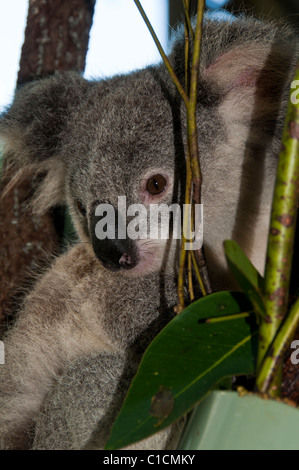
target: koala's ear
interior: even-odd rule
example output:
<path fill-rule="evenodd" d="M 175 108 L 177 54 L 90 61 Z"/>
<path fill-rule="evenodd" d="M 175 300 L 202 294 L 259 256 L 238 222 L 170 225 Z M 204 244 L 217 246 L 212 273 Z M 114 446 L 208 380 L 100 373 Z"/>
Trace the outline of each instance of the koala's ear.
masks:
<path fill-rule="evenodd" d="M 282 103 L 287 101 L 290 81 L 294 72 L 296 61 L 296 41 L 294 32 L 284 25 L 278 26 L 272 23 L 265 23 L 252 19 L 241 19 L 228 26 L 226 30 L 226 43 L 222 51 L 208 63 L 202 72 L 202 78 L 217 88 L 218 92 L 222 98 L 224 111 L 234 120 L 248 124 L 253 119 L 258 120 L 274 118 L 273 113 L 278 114 Z"/>
<path fill-rule="evenodd" d="M 4 144 L 4 156 L 7 160 L 7 164 L 13 166 L 15 175 L 14 181 L 10 183 L 10 187 L 21 178 L 31 175 L 43 173 L 43 179 L 35 196 L 34 203 L 35 212 L 42 213 L 50 207 L 63 202 L 64 196 L 64 186 L 65 166 L 61 150 L 72 114 L 78 105 L 78 101 L 85 93 L 88 87 L 88 82 L 75 73 L 64 73 L 25 85 L 17 92 L 11 107 L 0 117 L 0 137 Z"/>

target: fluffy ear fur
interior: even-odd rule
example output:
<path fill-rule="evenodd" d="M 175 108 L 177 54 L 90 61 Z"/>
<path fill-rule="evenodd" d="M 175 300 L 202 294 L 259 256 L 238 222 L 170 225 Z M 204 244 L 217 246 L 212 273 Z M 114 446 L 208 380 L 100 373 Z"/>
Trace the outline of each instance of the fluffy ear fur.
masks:
<path fill-rule="evenodd" d="M 4 155 L 9 165 L 14 166 L 15 174 L 7 189 L 15 185 L 19 180 L 29 175 L 33 178 L 37 175 L 42 177 L 34 198 L 33 211 L 37 213 L 45 212 L 48 208 L 64 201 L 65 171 L 65 164 L 62 153 L 62 142 L 66 141 L 67 130 L 78 103 L 78 96 L 82 96 L 89 86 L 88 82 L 75 73 L 65 73 L 56 75 L 50 78 L 25 85 L 16 94 L 13 104 L 0 118 L 0 137 L 4 142 Z"/>
<path fill-rule="evenodd" d="M 17 91 L 13 104 L 2 117 L 0 123 L 0 135 L 5 141 L 5 150 L 14 154 L 14 162 L 20 167 L 41 162 L 60 153 L 61 143 L 67 127 L 67 121 L 72 111 L 76 106 L 78 98 L 88 86 L 88 82 L 75 73 L 56 74 L 50 78 L 28 84 Z"/>
<path fill-rule="evenodd" d="M 296 54 L 299 48 L 296 44 L 294 31 L 284 23 L 276 22 L 263 23 L 257 19 L 239 16 L 235 21 L 226 22 L 204 19 L 200 65 L 200 75 L 199 100 L 205 92 L 212 97 L 219 97 L 223 99 L 229 99 L 232 105 L 237 105 L 234 114 L 236 119 L 243 119 L 247 116 L 247 122 L 251 120 L 247 103 L 254 100 L 264 103 L 265 108 L 261 110 L 261 117 L 265 117 L 263 111 L 273 112 L 273 108 L 280 103 L 283 92 L 289 89 L 289 84 L 296 62 Z M 178 45 L 183 31 L 179 30 L 174 35 L 173 40 L 171 58 L 173 64 L 181 81 L 184 81 L 184 71 L 181 59 L 184 52 Z"/>
<path fill-rule="evenodd" d="M 262 36 L 259 21 L 255 20 L 248 21 L 245 29 L 242 19 L 229 26 L 234 29 L 239 40 L 234 40 L 234 31 L 231 31 L 230 41 L 219 56 L 212 61 L 208 60 L 202 72 L 202 78 L 217 87 L 223 99 L 223 103 L 220 107 L 220 113 L 230 115 L 233 120 L 243 124 L 252 126 L 254 120 L 260 122 L 260 134 L 264 140 L 267 134 L 273 135 L 275 125 L 279 123 L 279 119 L 274 122 L 279 116 L 280 110 L 285 108 L 289 92 L 289 86 L 296 61 L 296 47 L 294 39 L 291 39 L 291 33 L 287 27 L 277 29 L 274 24 L 265 24 Z M 239 42 L 242 38 L 237 33 L 242 26 L 243 34 L 247 34 L 247 41 Z M 283 129 L 279 125 L 279 135 Z M 251 24 L 253 30 L 247 31 Z"/>
<path fill-rule="evenodd" d="M 199 132 L 201 127 L 202 108 L 218 108 L 218 113 L 227 129 L 227 135 L 234 134 L 234 138 L 230 145 L 233 149 L 237 141 L 256 148 L 256 153 L 265 148 L 276 154 L 280 143 L 283 127 L 286 107 L 289 96 L 289 85 L 293 77 L 299 50 L 294 30 L 284 23 L 276 22 L 264 23 L 256 19 L 241 16 L 234 21 L 227 22 L 204 19 L 204 24 L 201 49 L 198 100 L 199 107 L 198 126 Z M 170 58 L 180 80 L 184 81 L 185 72 L 183 68 L 183 62 L 179 59 L 184 55 L 183 46 L 179 41 L 183 31 L 178 30 L 173 39 L 172 52 Z"/>

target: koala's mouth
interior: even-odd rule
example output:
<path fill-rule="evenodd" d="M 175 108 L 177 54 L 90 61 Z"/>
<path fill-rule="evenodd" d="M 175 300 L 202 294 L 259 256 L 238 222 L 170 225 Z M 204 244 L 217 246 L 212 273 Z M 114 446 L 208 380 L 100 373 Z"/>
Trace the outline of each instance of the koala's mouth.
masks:
<path fill-rule="evenodd" d="M 163 257 L 158 243 L 151 243 L 150 248 L 147 243 L 129 240 L 113 240 L 105 239 L 92 242 L 93 250 L 97 258 L 106 269 L 112 272 L 123 272 L 124 275 L 133 276 L 142 276 L 156 272 L 160 270 Z"/>
<path fill-rule="evenodd" d="M 103 266 L 110 271 L 118 271 L 123 270 L 128 271 L 133 269 L 139 262 L 138 250 L 134 241 L 128 238 L 121 238 L 119 232 L 119 228 L 117 224 L 115 224 L 108 226 L 109 238 L 106 233 L 105 238 L 102 238 L 102 234 L 98 235 L 96 228 L 97 227 L 98 219 L 95 215 L 91 215 L 90 220 L 89 229 L 90 237 L 94 253 Z M 115 211 L 117 215 L 117 210 L 115 210 Z"/>
<path fill-rule="evenodd" d="M 90 222 L 90 236 L 93 250 L 97 258 L 107 270 L 115 272 L 122 272 L 130 276 L 146 275 L 160 270 L 163 257 L 161 244 L 159 240 L 146 240 L 126 238 L 119 238 L 119 228 L 116 224 L 109 232 L 110 236 L 102 239 L 97 237 L 95 228 L 97 221 L 93 216 Z"/>
<path fill-rule="evenodd" d="M 134 269 L 138 265 L 139 259 L 137 252 L 136 246 L 129 240 L 107 239 L 101 240 L 93 239 L 92 242 L 93 249 L 96 256 L 105 268 L 111 271 L 118 271 L 123 270 L 128 271 Z"/>

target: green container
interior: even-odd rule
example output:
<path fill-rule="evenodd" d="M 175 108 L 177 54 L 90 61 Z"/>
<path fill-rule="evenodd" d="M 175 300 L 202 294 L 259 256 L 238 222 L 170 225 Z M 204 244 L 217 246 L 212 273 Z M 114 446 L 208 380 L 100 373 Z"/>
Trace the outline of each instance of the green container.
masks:
<path fill-rule="evenodd" d="M 182 450 L 299 450 L 299 409 L 283 403 L 271 400 L 265 400 L 253 395 L 248 395 L 241 397 L 235 392 L 214 391 L 192 412 L 178 448 Z"/>

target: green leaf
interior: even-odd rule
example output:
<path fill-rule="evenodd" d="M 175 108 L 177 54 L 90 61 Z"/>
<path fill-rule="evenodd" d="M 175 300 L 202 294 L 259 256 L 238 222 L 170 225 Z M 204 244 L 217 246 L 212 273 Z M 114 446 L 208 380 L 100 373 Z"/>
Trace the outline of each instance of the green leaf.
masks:
<path fill-rule="evenodd" d="M 265 304 L 262 293 L 262 289 L 263 279 L 259 273 L 236 242 L 231 240 L 226 240 L 224 243 L 224 249 L 228 265 L 236 280 L 243 291 L 247 294 L 253 305 L 257 313 L 259 313 L 261 317 L 265 318 L 266 314 Z"/>
<path fill-rule="evenodd" d="M 148 348 L 142 360 L 137 374 L 132 383 L 120 413 L 113 427 L 106 449 L 119 448 L 142 439 L 167 426 L 191 410 L 208 392 L 218 381 L 227 376 L 243 374 L 253 374 L 255 366 L 256 338 L 257 331 L 254 315 L 244 318 L 236 318 L 211 324 L 206 322 L 207 318 L 231 316 L 252 310 L 252 305 L 245 294 L 240 292 L 221 292 L 207 296 L 192 304 L 177 316 L 161 331 Z"/>

